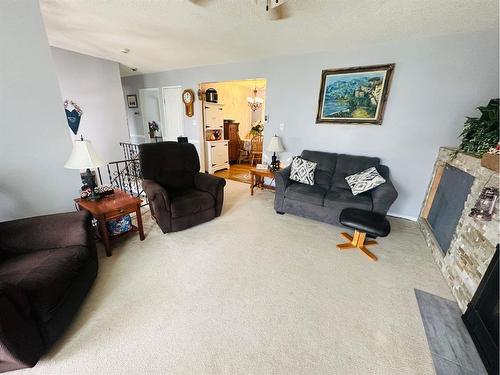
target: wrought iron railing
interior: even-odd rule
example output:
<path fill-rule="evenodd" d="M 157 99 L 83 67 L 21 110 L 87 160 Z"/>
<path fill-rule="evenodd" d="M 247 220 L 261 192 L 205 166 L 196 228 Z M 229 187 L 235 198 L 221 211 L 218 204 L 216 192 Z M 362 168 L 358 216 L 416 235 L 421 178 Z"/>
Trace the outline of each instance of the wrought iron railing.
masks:
<path fill-rule="evenodd" d="M 123 149 L 125 159 L 108 163 L 106 167 L 100 168 L 97 169 L 100 185 L 110 185 L 143 200 L 143 206 L 149 204 L 147 197 L 142 187 L 142 177 L 140 163 L 138 157 L 138 145 L 127 143 L 120 143 Z"/>
<path fill-rule="evenodd" d="M 138 157 L 139 149 L 137 144 L 130 143 L 120 142 L 120 146 L 121 146 L 123 150 L 124 158 L 126 160 L 136 159 Z"/>

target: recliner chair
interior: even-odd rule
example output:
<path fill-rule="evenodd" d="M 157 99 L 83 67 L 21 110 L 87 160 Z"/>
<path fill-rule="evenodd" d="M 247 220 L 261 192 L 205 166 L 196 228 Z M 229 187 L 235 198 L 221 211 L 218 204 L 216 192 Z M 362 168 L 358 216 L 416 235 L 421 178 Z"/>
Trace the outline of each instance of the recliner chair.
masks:
<path fill-rule="evenodd" d="M 200 173 L 200 164 L 197 152 L 193 144 L 172 142 L 139 144 L 139 156 L 143 181 L 143 188 L 149 200 L 152 215 L 161 229 L 163 233 L 179 231 L 211 220 L 221 214 L 223 204 L 225 180 L 221 178 L 205 173 Z"/>

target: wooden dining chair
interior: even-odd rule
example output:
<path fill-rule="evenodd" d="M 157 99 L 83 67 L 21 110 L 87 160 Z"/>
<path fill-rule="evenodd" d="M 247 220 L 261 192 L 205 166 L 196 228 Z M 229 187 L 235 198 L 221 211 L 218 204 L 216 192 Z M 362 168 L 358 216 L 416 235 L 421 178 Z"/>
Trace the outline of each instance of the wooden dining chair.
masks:
<path fill-rule="evenodd" d="M 250 161 L 250 155 L 249 150 L 245 148 L 245 142 L 238 136 L 238 149 L 239 151 L 238 164 L 240 164 L 245 161 Z"/>
<path fill-rule="evenodd" d="M 263 135 L 257 135 L 252 138 L 251 143 L 251 148 L 250 152 L 251 156 L 251 163 L 252 167 L 254 165 L 254 161 L 261 162 L 262 162 L 263 140 Z"/>

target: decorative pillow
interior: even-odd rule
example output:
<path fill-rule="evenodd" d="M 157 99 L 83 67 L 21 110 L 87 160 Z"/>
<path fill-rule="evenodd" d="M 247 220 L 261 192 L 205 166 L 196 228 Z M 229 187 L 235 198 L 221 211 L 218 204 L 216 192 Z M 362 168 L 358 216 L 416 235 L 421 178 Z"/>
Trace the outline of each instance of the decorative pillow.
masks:
<path fill-rule="evenodd" d="M 293 158 L 291 166 L 290 179 L 301 183 L 310 185 L 314 185 L 314 174 L 317 163 L 303 159 L 303 158 L 297 156 Z"/>
<path fill-rule="evenodd" d="M 349 185 L 352 191 L 353 195 L 357 195 L 364 192 L 368 191 L 386 182 L 386 180 L 380 175 L 375 167 L 371 167 L 363 171 L 346 177 L 345 179 Z"/>

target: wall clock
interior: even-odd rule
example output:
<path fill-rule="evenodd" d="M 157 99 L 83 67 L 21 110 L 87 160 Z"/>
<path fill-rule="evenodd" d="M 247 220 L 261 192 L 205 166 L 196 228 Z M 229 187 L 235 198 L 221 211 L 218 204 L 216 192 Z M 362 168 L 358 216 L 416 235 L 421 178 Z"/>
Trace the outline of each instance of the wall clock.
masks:
<path fill-rule="evenodd" d="M 185 112 L 186 116 L 191 117 L 194 115 L 194 101 L 195 95 L 192 89 L 187 89 L 185 90 L 184 90 L 182 95 L 182 99 L 185 105 Z"/>

